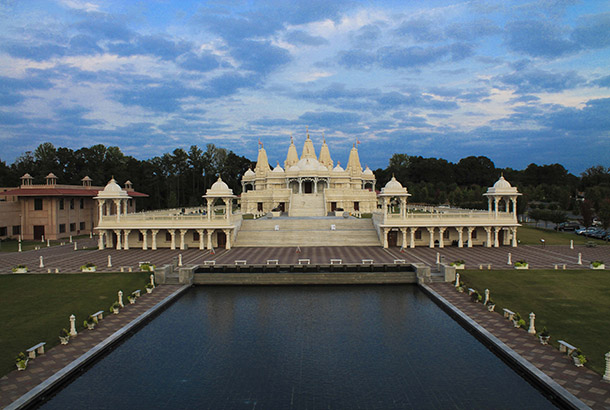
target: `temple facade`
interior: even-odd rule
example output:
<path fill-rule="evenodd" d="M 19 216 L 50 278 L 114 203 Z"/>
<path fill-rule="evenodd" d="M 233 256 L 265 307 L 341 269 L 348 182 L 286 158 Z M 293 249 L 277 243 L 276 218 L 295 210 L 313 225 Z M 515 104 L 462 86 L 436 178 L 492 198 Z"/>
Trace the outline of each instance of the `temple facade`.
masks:
<path fill-rule="evenodd" d="M 277 215 L 298 216 L 327 216 L 346 212 L 352 215 L 360 216 L 364 213 L 372 214 L 377 209 L 377 200 L 375 192 L 375 176 L 369 168 L 362 169 L 357 149 L 354 145 L 350 152 L 347 165 L 344 169 L 339 163 L 335 166 L 325 140 L 321 145 L 319 158 L 316 154 L 314 145 L 308 133 L 299 157 L 292 137 L 283 168 L 279 163 L 272 169 L 269 165 L 267 154 L 262 145 L 259 150 L 255 170 L 249 169 L 244 175 L 242 181 L 241 209 L 243 214 L 251 214 L 258 216 L 272 212 Z"/>

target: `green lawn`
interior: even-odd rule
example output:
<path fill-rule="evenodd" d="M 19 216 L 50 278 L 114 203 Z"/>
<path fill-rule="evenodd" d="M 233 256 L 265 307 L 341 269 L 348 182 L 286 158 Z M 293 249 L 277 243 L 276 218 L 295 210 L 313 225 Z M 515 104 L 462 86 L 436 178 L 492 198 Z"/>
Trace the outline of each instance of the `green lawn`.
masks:
<path fill-rule="evenodd" d="M 557 340 L 564 340 L 581 349 L 588 360 L 586 366 L 601 374 L 604 370 L 605 361 L 604 354 L 610 350 L 610 327 L 608 318 L 610 317 L 610 274 L 606 271 L 580 270 L 563 271 L 551 270 L 540 270 L 518 271 L 514 270 L 496 271 L 466 271 L 461 272 L 461 278 L 471 287 L 477 289 L 482 295 L 485 288 L 490 289 L 491 298 L 497 303 L 496 309 L 501 315 L 503 307 L 519 313 L 529 323 L 528 316 L 531 311 L 536 314 L 536 329 L 539 333 L 545 325 L 551 335 L 551 342 L 558 348 Z"/>
<path fill-rule="evenodd" d="M 518 227 L 517 233 L 517 237 L 521 245 L 541 245 L 540 239 L 544 239 L 547 246 L 548 245 L 569 245 L 571 240 L 573 240 L 575 245 L 583 245 L 589 242 L 592 242 L 598 245 L 608 245 L 608 242 L 602 240 L 589 238 L 569 232 L 558 232 L 553 230 L 526 226 Z"/>
<path fill-rule="evenodd" d="M 17 354 L 42 341 L 47 342 L 46 349 L 59 344 L 58 334 L 63 327 L 69 330 L 69 315 L 74 314 L 77 319 L 76 323 L 79 333 L 83 326 L 83 320 L 89 315 L 100 310 L 108 311 L 109 307 L 117 298 L 118 289 L 124 291 L 124 302 L 127 303 L 127 295 L 140 288 L 144 293 L 149 273 L 95 273 L 91 274 L 39 275 L 0 275 L 0 300 L 2 304 L 0 311 L 0 376 L 15 369 L 14 359 Z"/>

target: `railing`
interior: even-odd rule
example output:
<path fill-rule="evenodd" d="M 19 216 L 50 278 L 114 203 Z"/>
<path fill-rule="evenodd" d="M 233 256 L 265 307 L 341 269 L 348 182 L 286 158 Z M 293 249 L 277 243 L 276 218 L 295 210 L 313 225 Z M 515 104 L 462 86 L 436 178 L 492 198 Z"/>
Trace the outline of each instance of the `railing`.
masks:
<path fill-rule="evenodd" d="M 498 212 L 497 217 L 494 213 L 490 213 L 486 211 L 473 211 L 469 212 L 460 212 L 442 213 L 438 212 L 432 213 L 417 213 L 407 212 L 404 218 L 401 214 L 396 214 L 388 213 L 385 218 L 386 221 L 401 221 L 399 220 L 417 222 L 432 221 L 455 220 L 482 221 L 495 221 L 499 220 L 506 221 L 515 221 L 514 214 L 507 212 Z M 383 213 L 377 212 L 375 215 L 381 220 L 383 220 Z"/>

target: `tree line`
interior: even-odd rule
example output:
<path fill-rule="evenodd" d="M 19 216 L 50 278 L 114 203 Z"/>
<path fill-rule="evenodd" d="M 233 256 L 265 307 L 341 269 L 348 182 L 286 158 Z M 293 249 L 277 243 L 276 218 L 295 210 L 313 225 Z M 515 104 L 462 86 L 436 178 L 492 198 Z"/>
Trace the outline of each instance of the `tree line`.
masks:
<path fill-rule="evenodd" d="M 129 179 L 137 191 L 148 194 L 149 198 L 138 201 L 138 209 L 159 209 L 201 205 L 204 192 L 221 176 L 223 180 L 236 194 L 241 192 L 241 177 L 248 168 L 254 165 L 251 161 L 226 149 L 217 147 L 213 144 L 208 144 L 202 149 L 193 144 L 187 152 L 181 148 L 154 158 L 142 160 L 123 154 L 119 148 L 114 146 L 107 147 L 101 144 L 74 150 L 62 147 L 57 148 L 52 144 L 48 142 L 39 145 L 33 152 L 28 151 L 19 157 L 9 166 L 0 160 L 0 186 L 18 186 L 22 175 L 29 173 L 37 184 L 44 183 L 45 176 L 52 172 L 58 177 L 58 184 L 81 184 L 81 179 L 86 175 L 93 179 L 93 184 L 103 186 L 113 177 L 122 185 Z"/>
<path fill-rule="evenodd" d="M 591 167 L 579 176 L 572 175 L 561 164 L 541 165 L 531 164 L 523 170 L 508 168 L 496 168 L 492 160 L 483 156 L 470 156 L 453 163 L 446 160 L 397 153 L 391 156 L 387 167 L 375 170 L 377 190 L 382 188 L 393 176 L 406 187 L 411 195 L 410 202 L 478 209 L 487 209 L 487 201 L 483 194 L 502 175 L 523 194 L 518 200 L 518 213 L 557 223 L 562 222 L 571 214 L 579 216 L 588 227 L 595 217 L 610 221 L 610 168 L 599 165 Z M 112 177 L 122 184 L 129 179 L 136 189 L 151 196 L 138 204 L 139 209 L 158 209 L 201 205 L 201 195 L 221 176 L 237 196 L 241 193 L 241 179 L 246 170 L 255 166 L 255 162 L 212 144 L 207 144 L 204 149 L 194 145 L 187 151 L 181 148 L 154 158 L 142 160 L 123 154 L 118 147 L 99 144 L 74 150 L 56 146 L 47 142 L 39 145 L 33 152 L 25 152 L 10 165 L 0 161 L 0 186 L 18 186 L 23 174 L 28 173 L 35 178 L 35 183 L 44 183 L 44 178 L 50 171 L 56 175 L 60 184 L 80 184 L 83 177 L 88 174 L 95 185 L 104 185 Z"/>

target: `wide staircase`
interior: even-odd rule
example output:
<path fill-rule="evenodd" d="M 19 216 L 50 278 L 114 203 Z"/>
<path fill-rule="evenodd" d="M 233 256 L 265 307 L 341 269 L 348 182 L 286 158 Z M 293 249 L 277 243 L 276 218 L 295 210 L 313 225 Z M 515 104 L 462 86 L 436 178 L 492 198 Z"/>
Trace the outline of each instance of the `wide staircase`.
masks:
<path fill-rule="evenodd" d="M 380 246 L 381 244 L 371 219 L 341 218 L 324 217 L 320 218 L 304 217 L 300 218 L 282 218 L 250 220 L 243 220 L 241 227 L 233 247 L 254 247 L 258 246 L 273 247 L 316 246 Z"/>
<path fill-rule="evenodd" d="M 289 216 L 292 217 L 311 217 L 315 216 L 319 217 L 327 215 L 326 213 L 323 194 L 296 194 L 292 193 L 290 201 Z"/>

